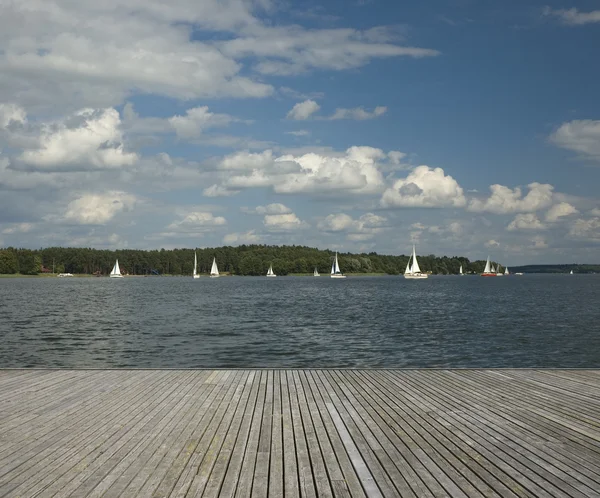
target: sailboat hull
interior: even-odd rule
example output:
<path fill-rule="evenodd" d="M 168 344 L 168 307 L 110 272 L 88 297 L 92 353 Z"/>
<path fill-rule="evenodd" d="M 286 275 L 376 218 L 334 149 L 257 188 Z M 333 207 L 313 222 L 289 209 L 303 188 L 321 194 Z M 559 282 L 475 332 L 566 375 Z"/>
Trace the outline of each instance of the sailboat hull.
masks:
<path fill-rule="evenodd" d="M 495 273 L 482 273 L 481 276 L 486 277 L 495 277 L 498 275 Z"/>
<path fill-rule="evenodd" d="M 424 279 L 428 278 L 428 274 L 424 274 L 420 273 L 418 274 L 414 273 L 416 274 L 406 274 L 405 273 L 404 278 L 409 279 Z"/>
<path fill-rule="evenodd" d="M 210 275 L 210 278 L 218 278 L 221 276 L 219 275 Z"/>
<path fill-rule="evenodd" d="M 110 274 L 109 277 L 112 278 L 123 278 L 123 275 L 119 274 Z"/>
<path fill-rule="evenodd" d="M 329 276 L 332 278 L 337 279 L 341 279 L 346 278 L 346 275 L 337 274 L 333 274 Z"/>
<path fill-rule="evenodd" d="M 266 277 L 272 278 L 278 276 L 274 274 L 269 274 L 271 275 L 266 275 Z"/>
<path fill-rule="evenodd" d="M 193 275 L 193 279 L 197 279 L 201 277 L 200 276 L 196 274 L 197 275 Z"/>

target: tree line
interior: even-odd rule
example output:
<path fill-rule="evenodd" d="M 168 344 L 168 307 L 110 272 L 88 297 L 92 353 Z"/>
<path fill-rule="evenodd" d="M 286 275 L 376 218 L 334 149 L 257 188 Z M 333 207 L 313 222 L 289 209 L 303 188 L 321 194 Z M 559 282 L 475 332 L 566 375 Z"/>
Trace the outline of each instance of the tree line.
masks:
<path fill-rule="evenodd" d="M 238 275 L 264 275 L 272 263 L 275 274 L 282 275 L 301 273 L 312 273 L 316 267 L 320 273 L 329 273 L 335 253 L 329 250 L 298 246 L 241 245 L 199 249 L 145 250 L 126 249 L 118 250 L 104 250 L 88 248 L 73 248 L 53 247 L 35 250 L 9 247 L 0 250 L 0 274 L 15 274 L 34 275 L 42 272 L 108 275 L 118 257 L 121 273 L 133 275 L 190 275 L 193 269 L 194 251 L 198 254 L 198 273 L 208 273 L 215 256 L 220 272 Z M 345 273 L 381 273 L 394 275 L 403 273 L 410 255 L 390 256 L 372 252 L 359 254 L 347 253 L 338 253 L 341 270 Z M 471 261 L 467 258 L 429 255 L 422 255 L 417 257 L 422 271 L 434 274 L 457 274 L 461 264 L 465 273 L 481 273 L 486 261 Z"/>

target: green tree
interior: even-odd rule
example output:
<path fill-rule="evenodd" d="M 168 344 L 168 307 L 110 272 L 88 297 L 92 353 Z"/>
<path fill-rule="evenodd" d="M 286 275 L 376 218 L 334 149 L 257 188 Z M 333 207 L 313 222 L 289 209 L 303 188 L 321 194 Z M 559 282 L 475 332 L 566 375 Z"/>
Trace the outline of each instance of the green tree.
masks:
<path fill-rule="evenodd" d="M 14 274 L 18 272 L 18 260 L 16 255 L 14 251 L 8 250 L 0 250 L 0 274 Z"/>

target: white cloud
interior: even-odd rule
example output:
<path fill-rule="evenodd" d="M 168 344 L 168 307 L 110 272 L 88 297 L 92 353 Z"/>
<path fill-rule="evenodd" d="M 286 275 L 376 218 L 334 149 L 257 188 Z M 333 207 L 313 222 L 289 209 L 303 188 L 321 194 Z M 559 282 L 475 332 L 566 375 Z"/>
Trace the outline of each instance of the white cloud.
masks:
<path fill-rule="evenodd" d="M 507 227 L 507 230 L 511 231 L 520 230 L 543 230 L 547 228 L 537 217 L 534 213 L 528 213 L 526 214 L 517 214 L 514 219 Z"/>
<path fill-rule="evenodd" d="M 310 134 L 310 131 L 306 130 L 299 130 L 295 131 L 288 131 L 283 133 L 291 135 L 298 137 L 311 135 Z"/>
<path fill-rule="evenodd" d="M 545 238 L 541 236 L 536 236 L 531 239 L 532 244 L 531 245 L 531 249 L 544 249 L 548 247 L 548 244 Z"/>
<path fill-rule="evenodd" d="M 337 108 L 334 113 L 334 114 L 328 117 L 324 119 L 331 120 L 341 120 L 345 119 L 360 120 L 365 120 L 372 119 L 381 116 L 387 112 L 387 107 L 382 106 L 378 106 L 372 111 L 368 111 L 361 107 L 353 108 L 349 109 L 341 108 Z"/>
<path fill-rule="evenodd" d="M 26 233 L 31 231 L 33 229 L 34 225 L 31 223 L 19 223 L 21 224 L 16 224 L 10 227 L 3 229 L 1 233 L 5 234 Z"/>
<path fill-rule="evenodd" d="M 5 129 L 9 127 L 12 123 L 22 124 L 26 123 L 27 119 L 27 115 L 24 109 L 23 109 L 17 105 L 13 104 L 0 103 L 0 129 Z"/>
<path fill-rule="evenodd" d="M 549 7 L 545 7 L 542 13 L 546 16 L 551 16 L 559 18 L 564 23 L 571 26 L 582 25 L 592 23 L 600 23 L 600 10 L 586 12 L 582 12 L 575 8 L 567 9 L 552 9 Z"/>
<path fill-rule="evenodd" d="M 600 217 L 600 208 L 595 208 L 591 210 L 590 209 L 589 214 L 593 216 Z"/>
<path fill-rule="evenodd" d="M 588 219 L 577 219 L 571 226 L 569 233 L 573 238 L 595 241 L 600 241 L 600 217 L 595 217 Z"/>
<path fill-rule="evenodd" d="M 306 120 L 312 115 L 320 109 L 320 105 L 313 100 L 306 100 L 302 102 L 295 104 L 291 110 L 287 114 L 287 119 L 298 120 Z"/>
<path fill-rule="evenodd" d="M 261 242 L 261 238 L 254 230 L 250 230 L 250 231 L 242 233 L 232 233 L 228 234 L 223 237 L 223 243 L 227 245 L 257 244 Z"/>
<path fill-rule="evenodd" d="M 113 219 L 117 214 L 130 209 L 138 202 L 137 196 L 119 191 L 111 191 L 101 194 L 87 193 L 80 196 L 69 203 L 63 216 L 59 218 L 48 217 L 49 220 L 53 219 L 60 222 L 62 221 L 87 225 L 102 225 Z"/>
<path fill-rule="evenodd" d="M 215 217 L 211 212 L 191 212 L 182 219 L 174 222 L 167 226 L 168 233 L 179 233 L 196 234 L 203 233 L 215 227 L 224 225 L 227 223 L 225 218 L 219 216 Z"/>
<path fill-rule="evenodd" d="M 423 165 L 417 167 L 405 178 L 397 180 L 392 187 L 387 189 L 383 194 L 381 201 L 382 207 L 462 207 L 467 203 L 461 187 L 451 175 L 445 175 L 444 170 L 440 168 L 433 169 Z"/>
<path fill-rule="evenodd" d="M 203 195 L 207 197 L 227 197 L 235 195 L 240 192 L 237 190 L 232 190 L 215 184 L 209 187 L 208 187 L 203 190 Z"/>
<path fill-rule="evenodd" d="M 570 204 L 566 202 L 562 202 L 552 206 L 546 213 L 546 221 L 551 222 L 556 222 L 559 218 L 575 214 L 579 212 L 575 207 Z"/>
<path fill-rule="evenodd" d="M 19 157 L 21 161 L 44 170 L 81 170 L 118 168 L 134 164 L 138 159 L 137 154 L 126 152 L 123 147 L 119 113 L 114 108 L 100 110 L 86 109 L 77 112 L 62 122 L 44 125 L 42 129 L 38 148 L 24 151 Z"/>
<path fill-rule="evenodd" d="M 551 142 L 560 147 L 579 153 L 583 157 L 595 160 L 600 160 L 600 120 L 574 120 L 562 124 L 549 138 Z"/>
<path fill-rule="evenodd" d="M 186 139 L 195 138 L 202 134 L 205 129 L 212 127 L 226 126 L 235 119 L 227 114 L 216 114 L 209 111 L 207 106 L 188 109 L 184 116 L 172 116 L 168 121 L 175 130 L 178 137 Z"/>
<path fill-rule="evenodd" d="M 386 155 L 378 148 L 353 146 L 343 154 L 332 152 L 315 153 L 311 152 L 298 155 L 288 154 L 276 157 L 270 149 L 260 153 L 239 152 L 225 157 L 218 165 L 218 170 L 234 170 L 240 173 L 223 175 L 222 186 L 228 189 L 271 187 L 278 193 L 318 193 L 349 192 L 363 194 L 371 194 L 380 192 L 384 184 L 384 180 L 379 168 L 378 160 L 386 160 Z"/>
<path fill-rule="evenodd" d="M 263 26 L 254 26 L 244 31 L 244 35 L 236 39 L 225 41 L 220 46 L 224 54 L 237 58 L 251 56 L 259 58 L 259 62 L 255 65 L 256 70 L 266 75 L 295 75 L 314 69 L 342 70 L 363 66 L 374 58 L 384 58 L 405 56 L 415 58 L 430 57 L 440 55 L 437 50 L 403 46 L 393 43 L 398 36 L 394 31 L 381 26 L 365 31 L 344 28 L 336 29 L 308 29 L 298 26 L 267 27 Z"/>
<path fill-rule="evenodd" d="M 493 239 L 491 239 L 486 242 L 485 242 L 484 246 L 488 248 L 493 248 L 501 246 L 499 245 L 501 244 L 497 241 Z"/>
<path fill-rule="evenodd" d="M 299 219 L 296 214 L 292 213 L 280 214 L 266 215 L 263 222 L 266 228 L 271 231 L 290 231 L 308 228 L 309 225 L 305 222 Z"/>
<path fill-rule="evenodd" d="M 292 213 L 292 210 L 286 206 L 280 203 L 274 203 L 264 206 L 258 206 L 254 209 L 246 208 L 241 208 L 242 212 L 249 214 L 268 215 L 287 214 Z"/>
<path fill-rule="evenodd" d="M 476 199 L 472 199 L 469 204 L 468 208 L 470 211 L 481 212 L 487 211 L 497 214 L 505 214 L 519 212 L 534 212 L 540 209 L 546 208 L 552 204 L 554 186 L 547 184 L 542 184 L 534 182 L 528 185 L 529 191 L 526 196 L 522 197 L 522 192 L 520 188 L 511 189 L 508 187 L 497 184 L 489 186 L 492 193 L 486 200 Z"/>
<path fill-rule="evenodd" d="M 358 241 L 369 240 L 382 231 L 387 225 L 387 218 L 371 213 L 367 213 L 355 219 L 344 213 L 338 214 L 331 214 L 322 220 L 317 225 L 318 229 L 324 232 L 330 232 L 334 233 L 341 232 L 345 232 L 349 240 Z"/>

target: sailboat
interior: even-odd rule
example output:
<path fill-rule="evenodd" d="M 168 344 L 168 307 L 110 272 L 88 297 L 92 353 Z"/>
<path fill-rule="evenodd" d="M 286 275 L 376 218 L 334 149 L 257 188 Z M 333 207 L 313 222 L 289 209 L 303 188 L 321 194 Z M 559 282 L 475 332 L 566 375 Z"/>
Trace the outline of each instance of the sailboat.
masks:
<path fill-rule="evenodd" d="M 510 275 L 510 273 L 508 267 L 505 267 L 504 275 L 506 276 Z"/>
<path fill-rule="evenodd" d="M 196 279 L 200 277 L 197 272 L 197 256 L 196 252 L 195 252 L 193 274 L 193 278 Z"/>
<path fill-rule="evenodd" d="M 117 259 L 113 268 L 109 276 L 111 278 L 123 278 L 123 276 L 120 271 L 118 260 L 119 259 Z"/>
<path fill-rule="evenodd" d="M 342 274 L 341 270 L 340 270 L 338 261 L 337 252 L 336 251 L 334 262 L 332 266 L 331 273 L 331 278 L 346 278 L 346 276 Z"/>
<path fill-rule="evenodd" d="M 490 276 L 495 276 L 497 275 L 495 269 L 491 265 L 489 256 L 488 256 L 485 267 L 483 273 L 481 273 L 481 276 L 492 277 Z"/>
<path fill-rule="evenodd" d="M 426 273 L 422 273 L 419 266 L 416 255 L 416 249 L 413 244 L 413 250 L 412 254 L 407 263 L 407 266 L 405 270 L 404 277 L 410 279 L 421 279 L 428 278 L 428 275 Z M 410 263 L 412 259 L 412 264 Z"/>
<path fill-rule="evenodd" d="M 572 271 L 571 269 L 570 274 L 573 275 L 573 270 Z"/>
<path fill-rule="evenodd" d="M 499 264 L 498 265 L 498 266 L 496 270 L 496 276 L 504 276 L 504 273 L 501 272 L 501 268 Z"/>
<path fill-rule="evenodd" d="M 271 264 L 266 275 L 268 277 L 276 277 L 276 275 L 273 271 L 272 266 L 272 264 Z"/>
<path fill-rule="evenodd" d="M 459 268 L 459 275 L 462 275 L 460 276 L 464 275 L 463 270 L 462 263 Z"/>
<path fill-rule="evenodd" d="M 313 275 L 315 277 L 319 277 L 320 275 L 318 271 L 317 267 L 315 267 Z"/>
<path fill-rule="evenodd" d="M 212 278 L 216 278 L 220 276 L 216 262 L 216 258 L 217 257 L 213 258 L 212 269 L 211 267 L 210 277 Z"/>

